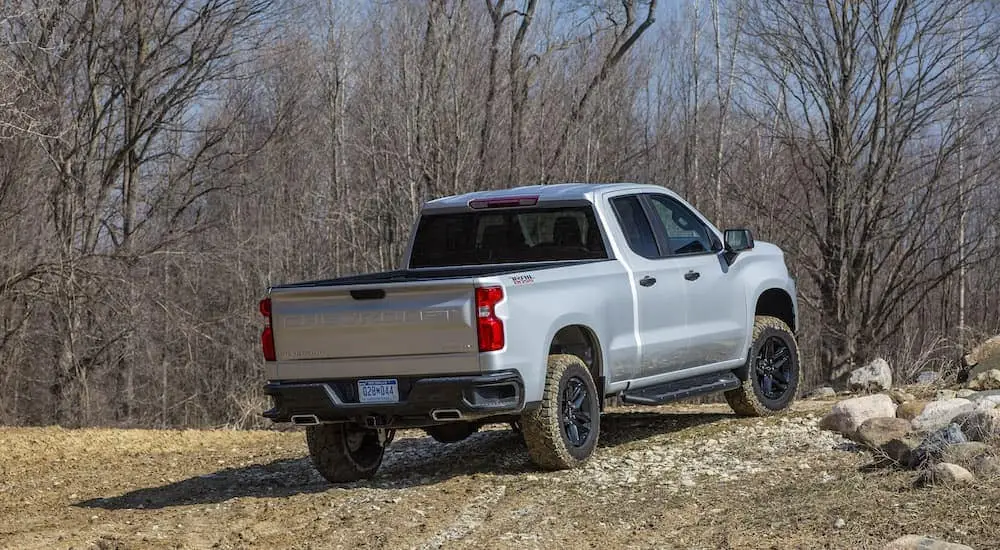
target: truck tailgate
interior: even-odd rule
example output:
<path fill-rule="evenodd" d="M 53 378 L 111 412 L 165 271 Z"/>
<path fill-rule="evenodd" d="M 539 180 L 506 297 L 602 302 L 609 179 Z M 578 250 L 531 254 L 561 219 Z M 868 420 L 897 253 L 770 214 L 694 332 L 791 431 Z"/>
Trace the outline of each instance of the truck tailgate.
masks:
<path fill-rule="evenodd" d="M 479 372 L 478 342 L 474 318 L 474 285 L 470 279 L 460 280 L 276 289 L 271 292 L 272 324 L 275 342 L 277 379 L 351 378 L 387 375 L 473 373 Z"/>

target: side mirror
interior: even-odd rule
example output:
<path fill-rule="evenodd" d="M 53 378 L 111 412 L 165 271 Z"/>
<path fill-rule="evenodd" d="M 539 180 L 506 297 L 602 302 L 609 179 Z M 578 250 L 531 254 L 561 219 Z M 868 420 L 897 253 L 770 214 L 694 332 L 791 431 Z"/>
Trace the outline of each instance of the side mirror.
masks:
<path fill-rule="evenodd" d="M 724 238 L 725 256 L 728 263 L 732 263 L 740 252 L 753 249 L 754 245 L 754 241 L 752 233 L 749 229 L 727 229 L 724 233 Z"/>
<path fill-rule="evenodd" d="M 752 249 L 754 246 L 754 241 L 752 233 L 749 229 L 728 229 L 724 231 L 725 248 L 727 251 L 737 253 L 743 251 Z"/>

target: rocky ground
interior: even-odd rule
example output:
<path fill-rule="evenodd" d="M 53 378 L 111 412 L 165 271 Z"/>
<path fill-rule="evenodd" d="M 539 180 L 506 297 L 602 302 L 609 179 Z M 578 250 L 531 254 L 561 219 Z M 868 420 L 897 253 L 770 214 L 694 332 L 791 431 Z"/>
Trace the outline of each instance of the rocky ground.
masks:
<path fill-rule="evenodd" d="M 982 475 L 960 490 L 946 485 L 915 487 L 913 472 L 900 468 L 869 468 L 874 456 L 838 434 L 817 428 L 836 398 L 800 401 L 788 414 L 765 419 L 736 419 L 724 405 L 673 405 L 655 408 L 617 408 L 605 414 L 601 445 L 594 459 L 579 470 L 551 473 L 535 470 L 519 437 L 500 425 L 460 443 L 444 446 L 418 432 L 399 433 L 376 480 L 343 487 L 330 487 L 310 466 L 301 432 L 229 431 L 64 430 L 56 428 L 0 428 L 0 548 L 472 548 L 880 548 L 904 534 L 927 535 L 981 549 L 1000 547 L 1000 479 Z"/>

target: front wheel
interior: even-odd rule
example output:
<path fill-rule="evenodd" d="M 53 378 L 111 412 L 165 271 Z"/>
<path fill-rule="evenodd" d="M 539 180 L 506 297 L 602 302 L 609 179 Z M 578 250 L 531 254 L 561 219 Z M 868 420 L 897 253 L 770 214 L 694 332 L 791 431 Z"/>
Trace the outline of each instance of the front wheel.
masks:
<path fill-rule="evenodd" d="M 364 428 L 350 424 L 321 424 L 307 427 L 306 432 L 307 443 L 312 462 L 321 475 L 332 483 L 344 483 L 373 477 L 381 465 L 385 449 L 391 438 L 392 432 Z"/>
<path fill-rule="evenodd" d="M 598 442 L 600 426 L 600 399 L 604 396 L 599 394 L 589 370 L 578 357 L 571 355 L 551 355 L 548 360 L 547 373 L 541 403 L 538 408 L 522 416 L 521 423 L 522 432 L 531 460 L 541 468 L 552 470 L 568 469 L 580 465 L 592 455 Z"/>
<path fill-rule="evenodd" d="M 769 316 L 756 316 L 753 329 L 753 340 L 747 364 L 747 375 L 741 386 L 725 393 L 727 401 L 735 413 L 744 416 L 767 416 L 787 408 L 792 403 L 799 383 L 800 373 L 800 360 L 796 340 L 791 330 L 785 322 L 777 318 Z"/>

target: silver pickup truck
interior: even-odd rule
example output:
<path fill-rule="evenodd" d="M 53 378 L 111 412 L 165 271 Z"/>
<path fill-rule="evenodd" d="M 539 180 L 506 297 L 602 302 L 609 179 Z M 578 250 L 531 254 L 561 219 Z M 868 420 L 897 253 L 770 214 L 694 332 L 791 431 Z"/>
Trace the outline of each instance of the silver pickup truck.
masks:
<path fill-rule="evenodd" d="M 313 465 L 332 483 L 373 477 L 397 428 L 421 428 L 440 442 L 460 441 L 488 423 L 508 423 L 522 433 L 531 459 L 542 469 L 569 469 L 588 459 L 596 449 L 605 399 L 616 395 L 623 403 L 654 405 L 701 394 L 723 392 L 736 414 L 764 415 L 787 408 L 795 395 L 799 379 L 796 290 L 779 247 L 754 240 L 748 229 L 720 231 L 668 188 L 633 184 L 561 184 L 472 193 L 428 201 L 417 218 L 402 270 L 274 286 L 259 305 L 267 323 L 261 336 L 271 408 L 263 414 L 274 421 L 304 425 Z"/>

